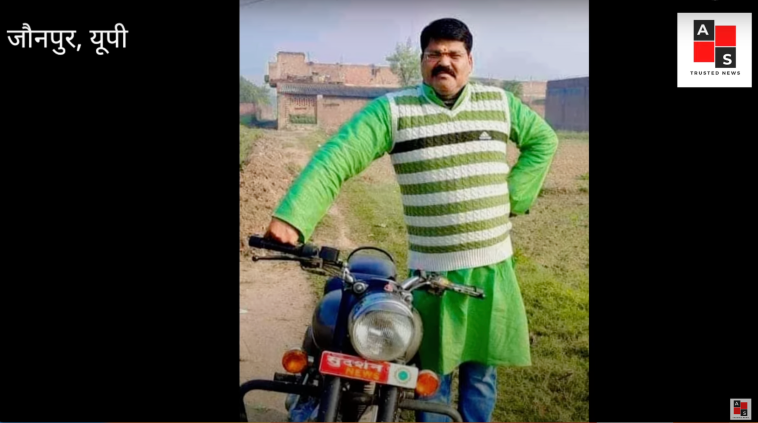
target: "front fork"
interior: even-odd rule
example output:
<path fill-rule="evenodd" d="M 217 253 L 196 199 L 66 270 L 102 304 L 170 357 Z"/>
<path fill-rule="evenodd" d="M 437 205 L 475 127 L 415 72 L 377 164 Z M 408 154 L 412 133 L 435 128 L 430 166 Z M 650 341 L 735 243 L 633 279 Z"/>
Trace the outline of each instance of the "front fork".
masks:
<path fill-rule="evenodd" d="M 379 405 L 378 409 L 377 422 L 393 422 L 397 421 L 396 417 L 400 398 L 400 392 L 399 387 L 387 385 L 379 385 Z"/>
<path fill-rule="evenodd" d="M 335 421 L 340 401 L 342 384 L 341 378 L 333 376 L 325 376 L 324 381 L 324 389 L 321 398 L 318 416 L 318 421 L 323 422 L 331 422 Z M 351 299 L 352 292 L 346 285 L 342 290 L 342 294 L 335 328 L 333 336 L 334 344 L 332 347 L 337 351 L 343 352 L 343 345 L 347 336 L 347 325 L 348 317 L 352 304 Z"/>
<path fill-rule="evenodd" d="M 332 422 L 336 420 L 342 394 L 342 378 L 330 376 L 325 379 L 325 388 L 322 394 L 318 416 L 318 422 Z M 378 409 L 377 422 L 395 422 L 400 398 L 400 391 L 398 387 L 387 385 L 378 385 Z M 355 401 L 359 401 L 358 397 L 353 397 L 349 399 Z M 371 405 L 368 400 L 365 405 Z"/>
<path fill-rule="evenodd" d="M 336 421 L 336 417 L 340 402 L 342 384 L 341 383 L 341 378 L 332 376 L 326 376 L 324 379 L 324 389 L 319 403 L 318 422 L 332 422 Z"/>

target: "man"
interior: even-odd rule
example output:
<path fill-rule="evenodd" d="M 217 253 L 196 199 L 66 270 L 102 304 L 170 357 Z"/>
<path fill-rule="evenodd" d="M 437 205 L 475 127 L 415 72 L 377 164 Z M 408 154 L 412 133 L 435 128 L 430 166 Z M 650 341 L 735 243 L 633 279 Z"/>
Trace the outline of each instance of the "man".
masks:
<path fill-rule="evenodd" d="M 440 391 L 429 400 L 450 402 L 451 372 L 459 368 L 459 409 L 465 421 L 482 422 L 491 420 L 497 395 L 496 366 L 527 366 L 531 364 L 527 318 L 514 270 L 509 217 L 525 213 L 534 202 L 548 172 L 558 144 L 556 134 L 541 117 L 507 91 L 468 82 L 472 69 L 472 35 L 465 24 L 455 19 L 440 19 L 429 24 L 421 33 L 423 84 L 375 99 L 351 119 L 316 153 L 275 210 L 266 236 L 289 244 L 305 243 L 336 197 L 343 182 L 359 173 L 384 154 L 390 154 L 400 187 L 409 238 L 409 270 L 438 271 L 453 282 L 480 287 L 487 294 L 484 300 L 458 295 L 433 296 L 416 290 L 414 302 L 424 320 L 425 336 L 419 354 L 421 367 L 443 375 Z M 521 155 L 512 170 L 506 162 L 506 140 L 517 143 Z M 443 416 L 419 412 L 418 421 L 445 421 Z"/>

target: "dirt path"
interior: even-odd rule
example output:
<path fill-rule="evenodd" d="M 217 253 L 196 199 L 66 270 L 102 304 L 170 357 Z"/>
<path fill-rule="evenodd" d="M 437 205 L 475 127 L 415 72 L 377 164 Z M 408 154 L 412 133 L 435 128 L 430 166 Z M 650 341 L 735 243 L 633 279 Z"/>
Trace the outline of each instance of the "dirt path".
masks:
<path fill-rule="evenodd" d="M 301 139 L 309 134 L 301 132 L 266 130 L 264 136 L 257 141 L 251 153 L 250 162 L 240 175 L 240 382 L 258 378 L 272 379 L 274 372 L 282 372 L 281 355 L 288 348 L 299 346 L 304 332 L 310 320 L 315 301 L 312 288 L 305 272 L 295 262 L 252 262 L 249 248 L 245 246 L 246 237 L 253 234 L 263 234 L 270 220 L 270 215 L 296 176 L 309 159 L 311 153 Z M 286 421 L 285 393 L 250 392 L 246 397 L 249 421 Z M 318 242 L 331 242 L 340 247 L 349 247 L 353 245 L 342 222 L 342 211 L 336 206 L 329 211 L 338 229 L 332 240 L 319 239 Z"/>

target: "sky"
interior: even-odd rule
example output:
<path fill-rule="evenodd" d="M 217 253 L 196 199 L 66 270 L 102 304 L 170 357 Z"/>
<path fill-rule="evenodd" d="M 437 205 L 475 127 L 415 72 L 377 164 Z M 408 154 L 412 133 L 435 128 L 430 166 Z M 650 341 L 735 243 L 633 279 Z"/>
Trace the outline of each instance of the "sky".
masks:
<path fill-rule="evenodd" d="M 437 18 L 454 17 L 466 23 L 473 35 L 472 53 L 474 64 L 472 76 L 497 79 L 542 80 L 589 76 L 589 0 L 307 0 L 240 0 L 240 74 L 256 84 L 262 84 L 268 61 L 275 61 L 277 51 L 302 52 L 307 54 L 307 59 L 319 63 L 331 63 L 388 65 L 385 58 L 393 52 L 397 43 L 404 42 L 410 37 L 413 44 L 420 47 L 419 35 L 424 26 Z"/>

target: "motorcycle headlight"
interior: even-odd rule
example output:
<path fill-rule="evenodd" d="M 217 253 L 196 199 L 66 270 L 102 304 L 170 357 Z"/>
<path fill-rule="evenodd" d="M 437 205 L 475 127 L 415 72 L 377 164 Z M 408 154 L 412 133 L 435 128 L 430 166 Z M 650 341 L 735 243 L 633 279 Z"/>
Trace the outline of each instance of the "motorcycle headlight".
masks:
<path fill-rule="evenodd" d="M 352 344 L 358 354 L 367 359 L 379 361 L 393 361 L 405 355 L 416 339 L 416 332 L 421 328 L 416 328 L 417 320 L 408 306 L 401 300 L 391 294 L 383 293 L 378 293 L 367 296 L 353 308 L 349 317 L 348 326 Z"/>

